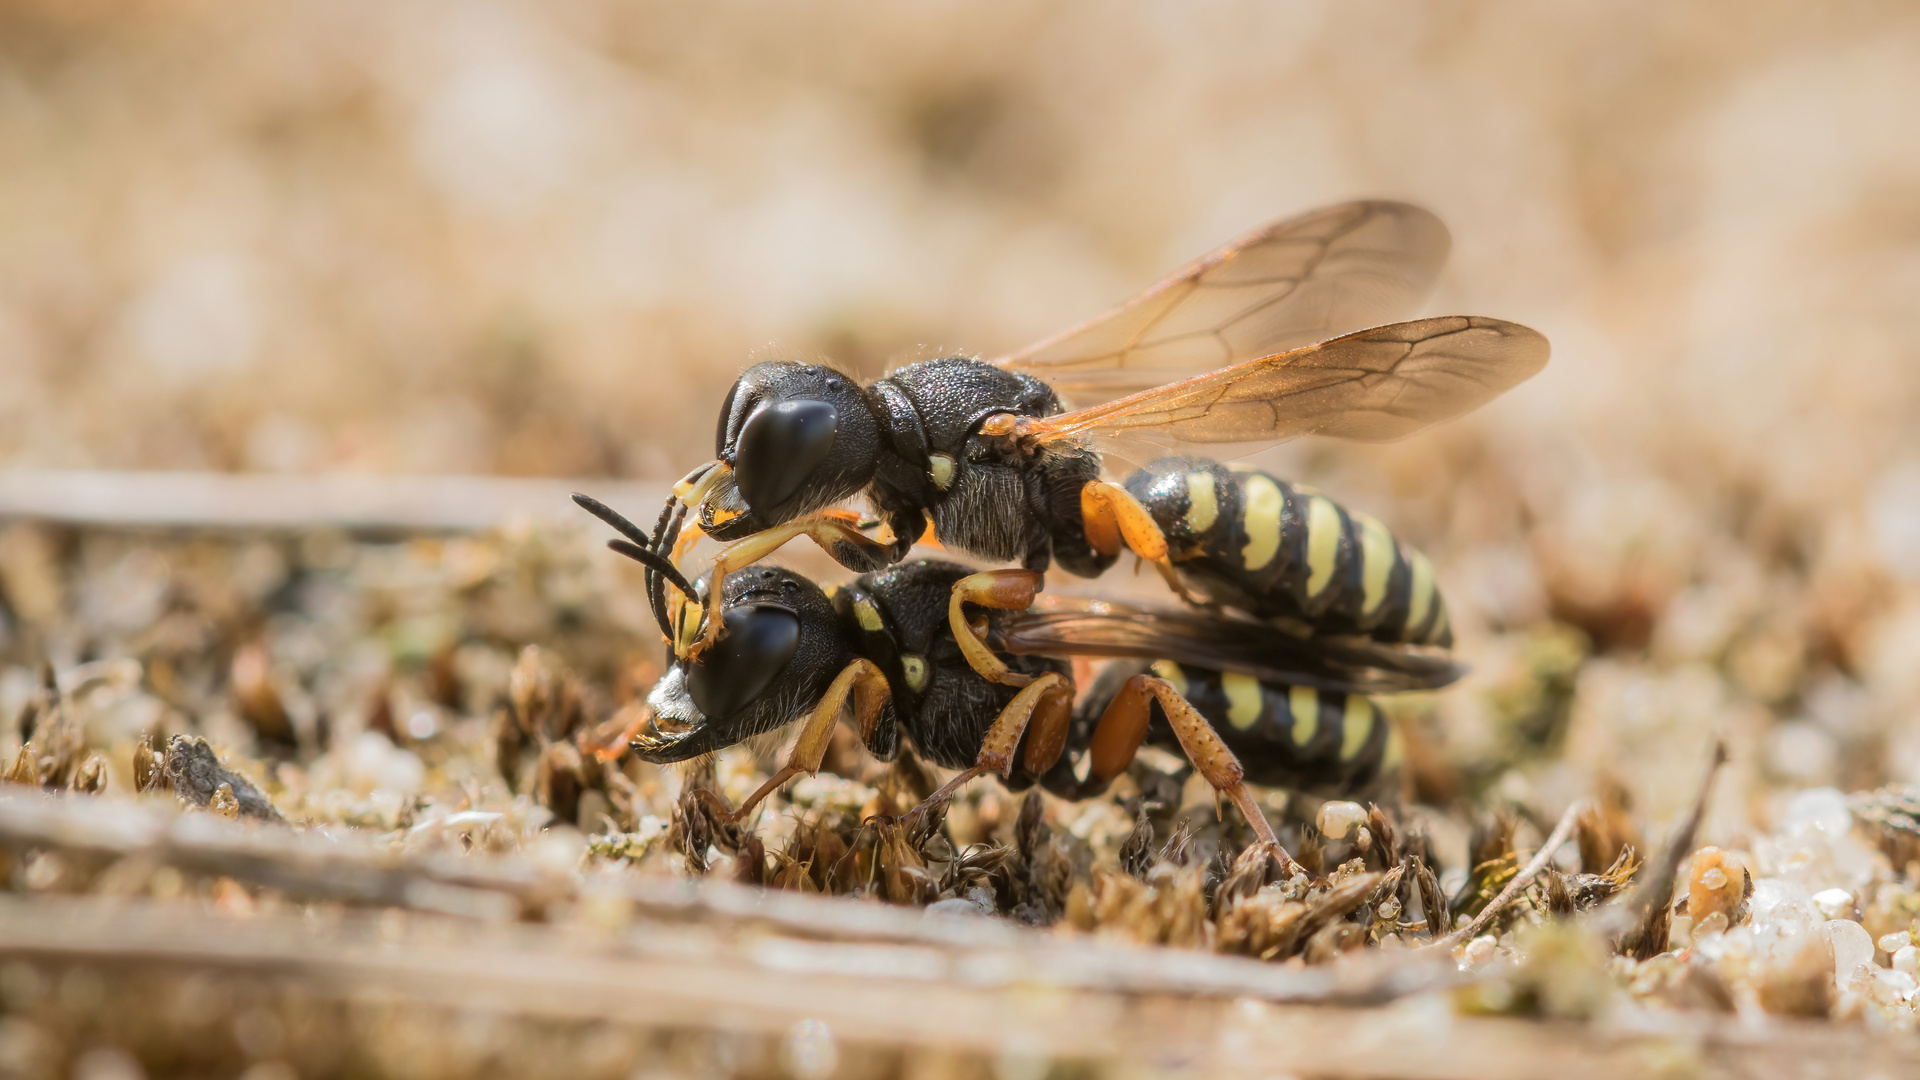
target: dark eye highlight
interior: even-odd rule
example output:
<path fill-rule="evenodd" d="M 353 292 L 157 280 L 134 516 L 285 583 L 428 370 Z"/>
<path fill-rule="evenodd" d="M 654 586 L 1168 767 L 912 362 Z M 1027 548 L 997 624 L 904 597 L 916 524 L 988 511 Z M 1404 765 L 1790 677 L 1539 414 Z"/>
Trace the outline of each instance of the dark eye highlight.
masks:
<path fill-rule="evenodd" d="M 760 697 L 791 660 L 800 641 L 801 626 L 798 614 L 787 608 L 765 603 L 731 607 L 724 616 L 725 633 L 700 661 L 687 667 L 687 690 L 695 705 L 711 720 L 722 720 L 742 710 Z"/>
<path fill-rule="evenodd" d="M 736 448 L 734 468 L 737 488 L 751 510 L 764 516 L 775 512 L 799 492 L 831 450 L 837 434 L 838 411 L 832 403 L 815 400 L 796 400 L 758 407 L 743 427 Z"/>

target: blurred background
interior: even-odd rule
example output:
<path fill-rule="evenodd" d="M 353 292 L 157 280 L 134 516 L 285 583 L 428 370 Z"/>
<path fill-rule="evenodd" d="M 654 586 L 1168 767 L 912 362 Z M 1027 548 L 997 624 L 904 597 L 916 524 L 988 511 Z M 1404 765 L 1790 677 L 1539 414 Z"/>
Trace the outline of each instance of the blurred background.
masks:
<path fill-rule="evenodd" d="M 740 367 L 762 356 L 823 357 L 867 377 L 934 351 L 995 355 L 1091 315 L 1254 223 L 1332 201 L 1377 194 L 1426 204 L 1453 228 L 1456 252 L 1430 311 L 1496 315 L 1544 330 L 1556 351 L 1544 374 L 1471 418 L 1389 447 L 1297 443 L 1272 463 L 1380 517 L 1437 556 L 1479 689 L 1442 696 L 1429 731 L 1451 761 L 1539 761 L 1491 778 L 1517 799 L 1556 803 L 1612 774 L 1657 818 L 1688 799 L 1709 731 L 1734 739 L 1737 771 L 1715 810 L 1729 829 L 1766 816 L 1773 789 L 1920 777 L 1920 328 L 1913 316 L 1920 274 L 1920 10 L 1900 3 L 1450 2 L 902 3 L 139 3 L 9 0 L 0 24 L 0 467 L 495 474 L 668 480 L 708 456 L 717 404 Z M 30 579 L 37 541 L 16 530 L 0 543 L 0 577 L 15 624 L 36 618 Z"/>

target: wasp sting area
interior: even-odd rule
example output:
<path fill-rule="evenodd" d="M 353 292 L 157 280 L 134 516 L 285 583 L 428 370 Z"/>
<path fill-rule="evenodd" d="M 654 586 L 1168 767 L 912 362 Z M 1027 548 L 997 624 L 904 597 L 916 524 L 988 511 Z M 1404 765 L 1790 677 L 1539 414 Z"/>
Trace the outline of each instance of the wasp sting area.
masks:
<path fill-rule="evenodd" d="M 512 1077 L 1070 1080 L 1100 1077 L 1862 1077 L 1920 1075 L 1920 204 L 1920 18 L 1905 4 L 1445 3 L 681 4 L 600 0 L 230 5 L 8 0 L 0 20 L 0 1078 Z M 1127 670 L 1037 648 L 1008 659 L 1073 681 L 1078 703 L 1161 685 L 1212 712 L 1222 745 L 1312 790 L 1207 784 L 1140 692 L 1101 740 L 1049 713 L 1080 774 L 976 780 L 916 813 L 955 774 L 890 726 L 840 721 L 820 767 L 729 820 L 788 760 L 798 721 L 670 766 L 636 754 L 728 716 L 654 715 L 649 694 L 677 683 L 646 575 L 568 495 L 583 491 L 650 531 L 675 479 L 728 454 L 730 386 L 762 361 L 834 366 L 835 409 L 788 406 L 710 480 L 720 525 L 825 502 L 803 465 L 891 483 L 908 522 L 991 535 L 1015 555 L 992 563 L 925 543 L 913 555 L 1006 570 L 1033 552 L 1014 455 L 1099 450 L 1114 486 L 1150 464 L 1156 426 L 1303 438 L 1217 467 L 1185 463 L 1137 492 L 1195 589 L 1268 586 L 1262 626 L 1292 648 L 1337 605 L 1351 648 L 1316 686 L 1204 666 L 1243 641 L 1197 620 L 1128 539 L 1081 530 L 1083 579 L 1053 560 L 1035 610 L 1107 643 L 1191 630 L 1197 655 L 1126 653 Z M 1375 309 L 1418 328 L 1328 350 L 1324 372 L 1431 345 L 1341 419 L 1265 408 L 1293 368 L 1218 386 L 1215 399 L 1098 411 L 1269 339 L 1363 334 L 1314 314 Z M 989 474 L 962 444 L 984 415 L 926 408 L 922 458 L 896 426 L 855 435 L 858 395 L 900 364 L 994 356 L 1058 391 L 1070 438 L 996 405 L 1008 456 Z M 1380 233 L 1275 233 L 1203 284 L 1181 318 L 1051 339 L 1261 222 L 1362 199 Z M 925 601 L 926 633 L 877 656 L 900 703 L 962 673 L 937 638 L 1021 614 Z M 829 590 L 847 643 L 900 622 L 803 536 L 769 558 Z M 1465 675 L 1438 691 L 1440 660 L 1364 698 L 1334 678 L 1386 650 L 1448 644 Z M 779 682 L 771 650 L 697 685 L 716 714 Z M 1233 304 L 1275 296 L 1277 267 L 1342 283 L 1265 322 Z M 690 646 L 705 610 L 662 587 L 677 628 Z M 658 553 L 703 582 L 718 544 Z M 1070 799 L 1096 750 L 1117 772 L 1099 793 Z M 833 506 L 848 530 L 874 513 L 857 498 Z M 1286 855 L 1254 842 L 1261 815 Z"/>

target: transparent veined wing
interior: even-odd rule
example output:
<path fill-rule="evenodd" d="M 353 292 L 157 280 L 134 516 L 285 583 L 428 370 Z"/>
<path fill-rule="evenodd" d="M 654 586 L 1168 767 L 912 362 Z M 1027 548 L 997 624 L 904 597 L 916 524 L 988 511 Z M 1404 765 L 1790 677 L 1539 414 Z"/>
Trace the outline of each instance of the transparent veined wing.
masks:
<path fill-rule="evenodd" d="M 1359 201 L 1328 207 L 1268 224 L 1194 261 L 1117 309 L 993 362 L 1043 378 L 1071 404 L 1089 405 L 1325 339 L 1343 331 L 1403 318 L 1416 310 L 1430 292 L 1448 253 L 1451 238 L 1438 218 L 1422 208 L 1392 201 Z"/>
<path fill-rule="evenodd" d="M 1479 316 L 1445 316 L 1377 327 L 1144 391 L 1098 406 L 1049 417 L 1010 417 L 1002 431 L 982 430 L 1044 442 L 1070 438 L 1123 440 L 1142 436 L 1172 444 L 1271 444 L 1309 433 L 1366 441 L 1389 441 L 1473 409 L 1541 370 L 1551 353 L 1546 337 L 1522 325 Z"/>

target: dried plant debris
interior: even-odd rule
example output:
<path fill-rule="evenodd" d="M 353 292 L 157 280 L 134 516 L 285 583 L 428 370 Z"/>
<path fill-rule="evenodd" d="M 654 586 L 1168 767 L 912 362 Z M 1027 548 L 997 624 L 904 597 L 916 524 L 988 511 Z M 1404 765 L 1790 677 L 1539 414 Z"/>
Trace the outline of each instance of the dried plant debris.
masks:
<path fill-rule="evenodd" d="M 284 820 L 268 798 L 246 777 L 222 765 L 214 751 L 204 738 L 176 734 L 168 743 L 163 768 L 168 787 L 186 804 L 211 810 L 228 817 L 243 816 L 277 823 Z"/>
<path fill-rule="evenodd" d="M 169 597 L 141 633 L 88 631 L 83 615 L 53 608 L 43 631 L 0 644 L 0 799 L 72 800 L 186 817 L 184 828 L 279 820 L 286 828 L 243 830 L 262 839 L 360 841 L 394 862 L 328 870 L 307 853 L 247 854 L 164 837 L 131 848 L 57 841 L 58 830 L 0 842 L 0 876 L 22 896 L 97 894 L 197 905 L 225 916 L 391 904 L 421 918 L 604 924 L 624 908 L 594 890 L 621 883 L 689 877 L 930 914 L 928 925 L 1044 928 L 1049 935 L 1203 953 L 1329 973 L 1372 962 L 1442 965 L 1472 985 L 1449 999 L 1463 1013 L 1579 1021 L 1628 1008 L 1722 1017 L 1817 1016 L 1912 1028 L 1920 961 L 1920 831 L 1913 790 L 1894 786 L 1850 798 L 1826 788 L 1790 794 L 1766 828 L 1731 834 L 1708 830 L 1704 790 L 1690 766 L 1651 795 L 1626 761 L 1594 773 L 1585 799 L 1549 799 L 1486 761 L 1450 763 L 1489 788 L 1460 787 L 1445 805 L 1270 794 L 1266 806 L 1294 866 L 1213 802 L 1177 759 L 1144 754 L 1103 796 L 1076 803 L 976 780 L 949 802 L 916 810 L 945 777 L 905 746 L 890 764 L 871 760 L 849 731 L 838 734 L 821 775 L 798 779 L 741 822 L 730 815 L 779 760 L 778 740 L 732 748 L 681 768 L 654 768 L 627 752 L 660 660 L 645 610 L 614 603 L 632 587 L 565 536 L 530 532 L 454 541 L 162 541 L 77 537 L 78 558 L 60 595 L 83 591 L 85 564 L 154 557 L 167 561 Z M 1521 654 L 1540 694 L 1506 702 L 1534 760 L 1549 761 L 1570 718 L 1554 711 L 1586 659 L 1565 640 L 1537 641 Z"/>

